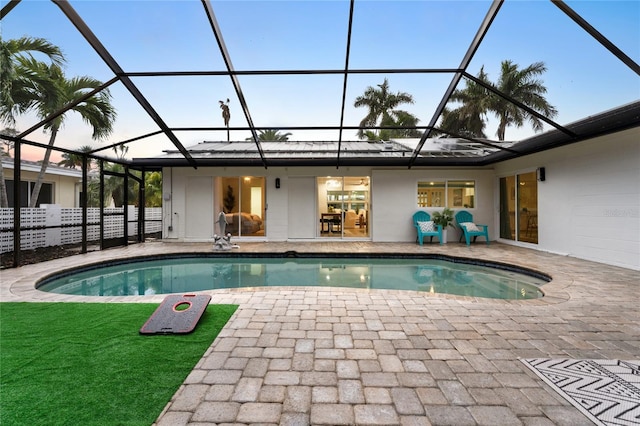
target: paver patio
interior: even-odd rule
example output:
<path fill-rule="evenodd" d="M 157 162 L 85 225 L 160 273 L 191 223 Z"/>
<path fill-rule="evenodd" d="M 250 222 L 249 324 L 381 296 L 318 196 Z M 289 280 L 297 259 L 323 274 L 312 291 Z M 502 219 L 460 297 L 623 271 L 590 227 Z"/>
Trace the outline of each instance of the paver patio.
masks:
<path fill-rule="evenodd" d="M 361 425 L 589 425 L 589 420 L 535 376 L 519 359 L 539 357 L 611 359 L 639 359 L 640 353 L 640 272 L 498 243 L 465 246 L 461 244 L 432 245 L 356 242 L 271 243 L 241 242 L 239 252 L 301 252 L 438 253 L 512 263 L 550 274 L 554 280 L 542 287 L 546 296 L 537 300 L 513 301 L 474 298 L 406 291 L 327 288 L 282 287 L 212 290 L 212 303 L 239 304 L 237 311 L 158 418 L 157 425 L 206 424 Z M 88 297 L 51 294 L 34 290 L 35 281 L 60 269 L 108 259 L 173 252 L 211 252 L 211 244 L 152 242 L 0 271 L 0 296 L 3 301 L 39 301 L 160 302 L 166 296 Z"/>

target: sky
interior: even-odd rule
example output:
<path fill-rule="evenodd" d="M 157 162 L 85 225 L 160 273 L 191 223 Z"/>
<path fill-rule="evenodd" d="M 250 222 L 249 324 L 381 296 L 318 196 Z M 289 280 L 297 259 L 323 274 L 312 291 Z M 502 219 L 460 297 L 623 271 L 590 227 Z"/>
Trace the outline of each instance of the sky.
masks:
<path fill-rule="evenodd" d="M 467 69 L 475 76 L 482 66 L 493 82 L 498 79 L 501 61 L 510 60 L 524 67 L 541 60 L 548 69 L 541 78 L 547 89 L 547 100 L 559 111 L 555 121 L 563 125 L 640 99 L 640 77 L 591 37 L 550 1 L 506 0 Z M 349 2 L 345 0 L 301 1 L 213 1 L 212 6 L 235 70 L 343 70 L 345 65 Z M 355 0 L 349 63 L 349 69 L 453 69 L 459 66 L 491 3 L 484 0 L 435 0 L 389 1 Z M 70 0 L 71 5 L 126 72 L 157 71 L 222 71 L 226 69 L 200 0 L 165 1 L 137 0 L 117 1 Z M 341 121 L 343 74 L 238 76 L 254 125 L 264 127 L 309 126 L 338 126 Z M 216 131 L 174 132 L 182 144 L 188 147 L 205 140 L 227 140 L 218 100 L 230 98 L 231 126 L 246 127 L 248 122 L 229 76 L 172 77 L 131 77 L 134 83 L 170 127 L 217 127 Z M 107 82 L 114 74 L 53 2 L 43 0 L 22 0 L 0 23 L 3 40 L 25 36 L 42 37 L 61 47 L 67 58 L 66 77 L 87 75 Z M 453 75 L 447 72 L 423 74 L 373 73 L 352 74 L 348 77 L 343 124 L 356 127 L 368 111 L 352 106 L 356 97 L 388 78 L 391 91 L 411 93 L 415 102 L 401 107 L 420 118 L 419 125 L 428 125 Z M 83 145 L 104 146 L 157 131 L 158 127 L 119 82 L 109 87 L 118 115 L 113 134 L 105 141 L 91 141 L 91 129 L 75 114 L 69 112 L 55 145 L 74 149 Z M 640 0 L 580 1 L 565 2 L 636 62 L 640 64 Z M 129 157 L 153 157 L 175 147 L 163 134 L 129 143 Z M 282 130 L 293 133 L 289 140 L 338 140 L 338 131 Z M 517 140 L 534 135 L 530 126 L 507 129 L 507 139 Z M 17 129 L 23 131 L 39 121 L 34 115 L 19 117 Z M 46 143 L 49 136 L 38 129 L 26 139 Z M 498 122 L 490 115 L 486 133 L 494 138 Z M 231 131 L 231 140 L 243 140 L 251 135 L 248 131 Z M 341 140 L 356 140 L 355 131 L 345 129 Z M 29 153 L 36 159 L 42 152 Z"/>

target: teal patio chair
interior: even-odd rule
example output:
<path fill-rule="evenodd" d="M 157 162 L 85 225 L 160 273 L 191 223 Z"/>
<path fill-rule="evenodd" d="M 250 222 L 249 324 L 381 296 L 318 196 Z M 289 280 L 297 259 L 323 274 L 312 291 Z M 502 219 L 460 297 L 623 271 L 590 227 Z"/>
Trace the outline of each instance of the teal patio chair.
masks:
<path fill-rule="evenodd" d="M 431 221 L 431 218 L 428 212 L 422 211 L 417 211 L 413 216 L 413 223 L 416 228 L 417 232 L 417 240 L 421 246 L 423 243 L 423 238 L 429 236 L 431 243 L 434 236 L 437 236 L 441 245 L 443 244 L 442 229 L 442 225 L 437 225 Z"/>
<path fill-rule="evenodd" d="M 473 215 L 466 211 L 458 211 L 455 215 L 455 219 L 462 232 L 459 241 L 464 237 L 466 241 L 466 245 L 469 246 L 472 236 L 474 243 L 479 235 L 486 239 L 486 244 L 489 245 L 488 225 L 475 224 L 473 221 Z"/>

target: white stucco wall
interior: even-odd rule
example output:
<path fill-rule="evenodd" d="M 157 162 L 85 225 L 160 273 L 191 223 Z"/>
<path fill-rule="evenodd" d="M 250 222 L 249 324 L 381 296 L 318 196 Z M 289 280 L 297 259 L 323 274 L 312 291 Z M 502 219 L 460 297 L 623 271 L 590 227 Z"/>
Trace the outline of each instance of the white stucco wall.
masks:
<path fill-rule="evenodd" d="M 538 249 L 632 269 L 640 270 L 640 127 L 623 132 L 535 154 L 495 165 L 497 177 L 542 167 L 546 168 L 546 181 L 538 183 L 538 212 L 539 240 Z"/>
<path fill-rule="evenodd" d="M 53 184 L 53 203 L 65 208 L 79 207 L 82 176 L 80 171 L 73 169 L 62 170 L 58 169 L 58 173 L 47 173 L 42 183 Z M 34 165 L 25 165 L 23 170 L 21 170 L 21 180 L 35 182 L 40 171 L 34 171 L 29 169 L 34 169 Z M 5 163 L 3 170 L 4 177 L 8 180 L 13 180 L 13 165 Z"/>
<path fill-rule="evenodd" d="M 500 177 L 532 171 L 539 167 L 546 167 L 546 181 L 538 183 L 538 206 L 539 244 L 518 243 L 532 248 L 640 270 L 640 128 L 631 130 L 507 161 L 485 168 L 430 168 L 420 169 L 320 168 L 177 168 L 164 170 L 163 193 L 172 195 L 164 203 L 163 238 L 187 240 L 185 229 L 188 220 L 185 194 L 190 190 L 188 181 L 197 182 L 196 177 L 233 176 L 264 176 L 266 180 L 266 236 L 258 239 L 273 241 L 289 240 L 290 215 L 299 211 L 294 207 L 300 200 L 290 200 L 291 187 L 297 180 L 291 177 L 318 176 L 371 176 L 371 194 L 369 215 L 371 240 L 375 242 L 416 241 L 411 218 L 414 212 L 421 209 L 417 206 L 417 181 L 474 180 L 476 184 L 476 207 L 468 210 L 473 214 L 475 223 L 489 224 L 491 241 L 499 238 L 499 200 L 498 181 Z M 214 205 L 211 211 L 201 210 L 197 219 L 212 222 L 219 210 L 220 190 L 214 187 Z M 449 228 L 448 241 L 458 241 L 458 229 Z M 280 188 L 275 188 L 275 178 L 280 178 Z M 442 208 L 425 208 L 429 213 Z M 211 235 L 203 235 L 201 240 L 211 239 Z M 303 202 L 312 202 L 313 194 Z"/>
<path fill-rule="evenodd" d="M 408 242 L 416 240 L 416 231 L 413 225 L 412 216 L 417 210 L 424 210 L 430 213 L 437 211 L 442 211 L 442 208 L 418 208 L 417 203 L 417 181 L 474 180 L 476 185 L 476 207 L 471 209 L 463 209 L 472 213 L 476 224 L 489 224 L 490 239 L 493 239 L 497 228 L 493 225 L 494 207 L 494 193 L 493 189 L 494 173 L 492 169 L 470 169 L 466 168 L 450 169 L 431 168 L 427 169 L 372 170 L 372 233 L 373 241 L 384 242 L 404 241 Z M 459 237 L 459 231 L 449 226 L 447 234 L 447 241 L 457 241 Z"/>

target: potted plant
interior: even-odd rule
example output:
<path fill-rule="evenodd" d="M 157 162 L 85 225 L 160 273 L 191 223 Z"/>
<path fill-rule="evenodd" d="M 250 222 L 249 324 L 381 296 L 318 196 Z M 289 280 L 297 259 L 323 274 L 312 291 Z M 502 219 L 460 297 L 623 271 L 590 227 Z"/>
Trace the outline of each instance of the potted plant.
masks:
<path fill-rule="evenodd" d="M 432 217 L 433 222 L 437 225 L 441 225 L 443 230 L 442 234 L 443 238 L 443 243 L 447 243 L 447 229 L 449 226 L 453 227 L 453 221 L 454 219 L 453 212 L 449 207 L 445 207 L 442 212 L 433 212 Z"/>

